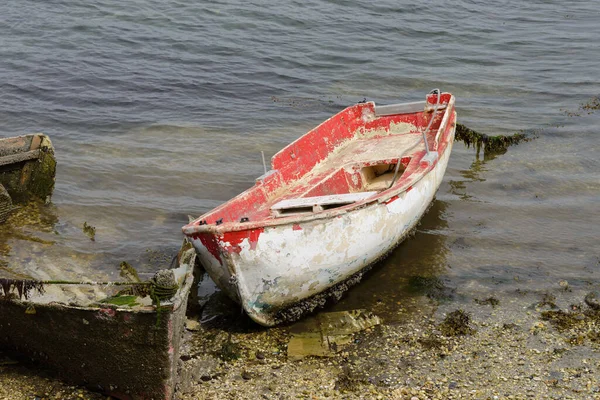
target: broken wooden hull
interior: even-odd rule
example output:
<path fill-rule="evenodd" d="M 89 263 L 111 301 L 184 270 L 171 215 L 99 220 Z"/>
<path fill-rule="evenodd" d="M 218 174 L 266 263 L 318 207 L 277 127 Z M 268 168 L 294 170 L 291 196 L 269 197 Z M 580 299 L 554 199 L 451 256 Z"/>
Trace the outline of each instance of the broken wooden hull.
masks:
<path fill-rule="evenodd" d="M 32 134 L 22 136 L 0 139 L 0 223 L 4 222 L 14 208 L 13 204 L 27 201 L 33 198 L 38 198 L 45 202 L 49 202 L 54 188 L 56 167 L 56 161 L 54 155 L 54 149 L 48 136 L 41 134 Z"/>
<path fill-rule="evenodd" d="M 152 305 L 135 309 L 107 304 L 99 306 L 81 306 L 56 302 L 39 302 L 34 299 L 20 300 L 4 293 L 0 298 L 0 348 L 37 361 L 50 367 L 65 381 L 85 386 L 121 399 L 172 399 L 177 381 L 180 341 L 182 340 L 188 295 L 192 286 L 195 252 L 191 248 L 181 254 L 180 267 L 184 274 L 183 283 L 171 300 L 162 302 L 159 307 Z"/>
<path fill-rule="evenodd" d="M 264 196 L 272 215 L 256 222 L 252 216 L 243 222 L 226 224 L 222 221 L 210 224 L 211 218 L 229 214 L 227 204 L 184 227 L 184 232 L 191 240 L 205 268 L 218 285 L 231 297 L 241 303 L 247 314 L 258 323 L 268 326 L 296 318 L 324 303 L 327 296 L 339 297 L 351 280 L 390 251 L 413 230 L 433 199 L 446 170 L 454 138 L 454 98 L 448 95 L 445 99 L 445 111 L 439 116 L 433 115 L 435 130 L 427 136 L 433 157 L 427 158 L 427 150 L 419 144 L 418 132 L 393 134 L 391 124 L 409 120 L 424 125 L 428 117 L 419 112 L 394 114 L 381 124 L 388 134 L 371 140 L 368 134 L 358 134 L 357 147 L 341 140 L 332 152 L 341 165 L 341 169 L 327 167 L 322 175 L 316 173 L 300 185 L 293 181 L 280 191 L 273 189 L 274 196 Z M 369 180 L 370 168 L 399 164 L 402 160 L 405 170 L 397 181 L 374 191 L 382 175 L 351 189 L 353 183 Z M 364 151 L 376 139 L 375 148 L 383 143 L 403 143 L 406 153 L 393 158 L 394 149 Z M 375 111 L 373 106 L 359 106 L 353 114 L 364 121 L 365 109 Z M 340 170 L 346 175 L 347 186 L 340 191 L 340 183 L 336 180 Z M 326 154 L 312 171 L 322 169 L 332 158 Z M 237 199 L 252 197 L 252 189 L 232 200 L 235 209 Z M 248 210 L 261 208 L 254 205 L 237 215 L 254 215 Z M 336 193 L 323 193 L 323 182 Z M 335 206 L 340 199 L 349 199 L 350 203 Z M 349 157 L 336 155 L 336 152 L 350 151 Z M 348 123 L 348 115 L 343 112 L 338 115 Z M 274 165 L 279 155 L 289 150 L 290 146 L 274 157 Z M 313 204 L 313 210 L 304 209 L 305 204 Z M 290 190 L 301 195 L 289 195 Z M 266 185 L 263 180 L 257 186 Z"/>

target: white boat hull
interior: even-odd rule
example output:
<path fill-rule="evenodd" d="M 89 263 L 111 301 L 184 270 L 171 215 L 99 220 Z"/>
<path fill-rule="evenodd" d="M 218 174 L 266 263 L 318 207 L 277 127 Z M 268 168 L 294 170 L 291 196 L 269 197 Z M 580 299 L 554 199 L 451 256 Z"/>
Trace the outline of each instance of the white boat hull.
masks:
<path fill-rule="evenodd" d="M 278 316 L 284 310 L 328 290 L 376 262 L 396 246 L 414 229 L 432 201 L 445 173 L 452 147 L 454 135 L 453 129 L 447 146 L 433 168 L 410 188 L 385 202 L 375 202 L 329 219 L 320 219 L 293 224 L 265 227 L 255 241 L 250 242 L 247 238 L 235 245 L 236 251 L 215 255 L 215 251 L 207 248 L 200 238 L 191 238 L 205 268 L 214 281 L 233 298 L 238 300 L 251 318 L 262 325 L 271 326 L 281 322 Z M 219 249 L 233 248 L 233 244 L 217 239 Z"/>

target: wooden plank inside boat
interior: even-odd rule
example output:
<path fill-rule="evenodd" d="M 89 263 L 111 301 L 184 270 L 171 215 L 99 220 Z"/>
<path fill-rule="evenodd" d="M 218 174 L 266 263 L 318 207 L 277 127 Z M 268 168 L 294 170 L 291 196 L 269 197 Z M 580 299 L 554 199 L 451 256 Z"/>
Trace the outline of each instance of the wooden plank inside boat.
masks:
<path fill-rule="evenodd" d="M 271 207 L 274 216 L 278 217 L 309 212 L 317 212 L 322 211 L 328 208 L 332 208 L 355 203 L 366 199 L 376 194 L 377 194 L 376 190 L 371 192 L 366 192 L 339 194 L 322 196 L 298 198 L 292 199 L 282 200 Z"/>

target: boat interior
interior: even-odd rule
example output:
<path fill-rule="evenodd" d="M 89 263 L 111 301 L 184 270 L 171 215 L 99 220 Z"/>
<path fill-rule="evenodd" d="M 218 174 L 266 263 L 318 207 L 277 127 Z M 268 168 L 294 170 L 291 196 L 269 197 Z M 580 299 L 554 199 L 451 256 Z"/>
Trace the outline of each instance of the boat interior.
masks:
<path fill-rule="evenodd" d="M 341 112 L 278 152 L 272 159 L 272 170 L 258 179 L 253 187 L 196 220 L 194 225 L 244 223 L 311 214 L 346 206 L 365 200 L 399 184 L 416 170 L 425 152 L 423 133 L 433 115 L 434 120 L 427 134 L 428 143 L 435 141 L 436 133 L 444 114 L 427 112 L 426 102 L 421 102 L 419 111 L 389 115 L 377 115 L 374 103 L 358 104 Z M 444 94 L 441 99 L 447 103 L 451 97 Z"/>

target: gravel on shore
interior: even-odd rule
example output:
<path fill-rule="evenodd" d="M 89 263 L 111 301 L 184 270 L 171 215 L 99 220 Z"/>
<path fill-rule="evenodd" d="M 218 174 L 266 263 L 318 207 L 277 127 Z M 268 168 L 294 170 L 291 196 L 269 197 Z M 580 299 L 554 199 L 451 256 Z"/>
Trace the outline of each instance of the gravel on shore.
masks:
<path fill-rule="evenodd" d="M 600 399 L 600 312 L 584 302 L 585 291 L 564 292 L 557 289 L 557 294 L 519 293 L 486 301 L 456 302 L 437 302 L 422 296 L 411 299 L 407 307 L 398 309 L 398 318 L 355 334 L 349 345 L 333 350 L 328 357 L 308 357 L 298 360 L 287 359 L 287 345 L 295 329 L 295 325 L 268 329 L 251 325 L 247 322 L 226 321 L 222 324 L 200 326 L 197 331 L 187 332 L 188 338 L 181 366 L 182 381 L 178 394 L 181 399 L 506 399 Z M 10 363 L 0 366 L 0 399 L 106 399 L 102 395 L 49 378 L 37 369 Z M 462 324 L 449 330 L 447 323 Z"/>

